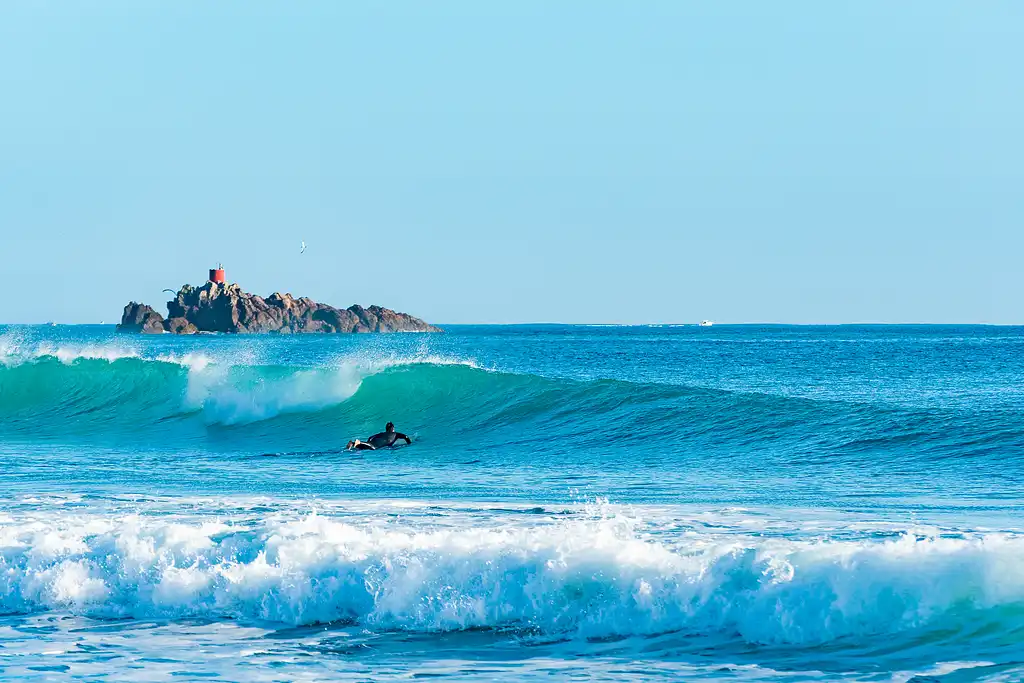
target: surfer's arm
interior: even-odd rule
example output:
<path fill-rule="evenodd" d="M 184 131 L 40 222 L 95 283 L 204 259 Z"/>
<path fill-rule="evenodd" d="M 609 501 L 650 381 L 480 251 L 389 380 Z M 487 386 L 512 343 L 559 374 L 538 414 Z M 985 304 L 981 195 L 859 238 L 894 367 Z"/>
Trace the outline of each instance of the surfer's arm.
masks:
<path fill-rule="evenodd" d="M 397 438 L 404 439 L 407 444 L 411 444 L 411 440 L 409 437 L 402 433 L 396 433 Z"/>

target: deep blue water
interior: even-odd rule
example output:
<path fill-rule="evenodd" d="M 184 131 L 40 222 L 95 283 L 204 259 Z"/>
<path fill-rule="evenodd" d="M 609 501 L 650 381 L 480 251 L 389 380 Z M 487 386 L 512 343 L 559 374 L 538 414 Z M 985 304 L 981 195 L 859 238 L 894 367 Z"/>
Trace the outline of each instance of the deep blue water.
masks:
<path fill-rule="evenodd" d="M 77 327 L 0 327 L 0 679 L 107 678 L 114 680 L 361 680 L 433 675 L 473 680 L 632 679 L 954 681 L 1024 677 L 1024 420 L 1024 328 L 970 326 L 450 327 L 444 335 L 119 337 L 110 327 Z M 392 419 L 414 444 L 382 452 L 345 452 L 346 441 L 380 431 Z"/>

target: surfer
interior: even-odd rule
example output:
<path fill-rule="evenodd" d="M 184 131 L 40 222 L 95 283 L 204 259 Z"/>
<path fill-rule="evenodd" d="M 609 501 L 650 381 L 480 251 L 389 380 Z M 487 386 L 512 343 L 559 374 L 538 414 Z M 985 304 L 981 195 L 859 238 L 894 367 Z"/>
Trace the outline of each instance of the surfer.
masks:
<path fill-rule="evenodd" d="M 346 445 L 349 450 L 375 450 L 380 448 L 393 447 L 398 439 L 403 439 L 407 444 L 411 444 L 411 439 L 404 434 L 396 431 L 393 422 L 388 422 L 385 427 L 385 431 L 369 437 L 365 442 L 358 439 L 351 441 Z"/>

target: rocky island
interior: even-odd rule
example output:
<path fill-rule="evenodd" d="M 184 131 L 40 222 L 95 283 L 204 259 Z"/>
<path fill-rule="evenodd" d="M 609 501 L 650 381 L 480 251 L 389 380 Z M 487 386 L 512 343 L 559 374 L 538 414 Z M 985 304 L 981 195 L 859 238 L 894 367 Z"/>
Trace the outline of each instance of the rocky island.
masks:
<path fill-rule="evenodd" d="M 202 332 L 237 333 L 339 333 L 440 332 L 438 328 L 410 315 L 378 306 L 362 307 L 357 304 L 341 310 L 305 297 L 295 298 L 288 294 L 275 293 L 266 298 L 245 292 L 237 284 L 214 280 L 214 272 L 224 273 L 220 270 L 211 272 L 211 280 L 200 287 L 184 285 L 167 305 L 169 315 L 166 319 L 149 305 L 133 302 L 125 306 L 118 330 L 123 332 L 192 334 Z"/>

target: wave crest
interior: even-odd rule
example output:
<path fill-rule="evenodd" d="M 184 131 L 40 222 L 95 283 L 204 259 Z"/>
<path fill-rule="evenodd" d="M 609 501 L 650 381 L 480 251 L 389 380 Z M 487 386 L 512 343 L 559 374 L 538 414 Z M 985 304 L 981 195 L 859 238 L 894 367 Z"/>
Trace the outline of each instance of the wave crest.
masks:
<path fill-rule="evenodd" d="M 423 354 L 408 356 L 341 357 L 322 367 L 302 367 L 258 364 L 255 356 L 222 359 L 202 352 L 168 353 L 145 359 L 129 346 L 113 345 L 82 346 L 40 345 L 28 349 L 13 338 L 0 340 L 0 385 L 8 388 L 7 396 L 0 399 L 0 417 L 5 409 L 26 420 L 38 415 L 43 429 L 54 424 L 49 418 L 70 410 L 78 417 L 77 426 L 136 423 L 141 418 L 158 421 L 190 413 L 200 413 L 206 425 L 232 425 L 259 422 L 283 415 L 316 411 L 342 403 L 356 393 L 365 377 L 415 366 L 456 366 L 477 367 L 474 361 Z"/>
<path fill-rule="evenodd" d="M 116 347 L 35 349 L 43 355 L 0 365 L 0 432 L 45 439 L 185 444 L 213 438 L 241 449 L 312 450 L 335 447 L 349 439 L 376 430 L 389 418 L 415 434 L 478 447 L 513 445 L 523 451 L 557 457 L 558 449 L 538 449 L 537 444 L 586 438 L 593 457 L 613 456 L 624 447 L 660 457 L 670 448 L 681 457 L 699 456 L 702 462 L 728 458 L 763 443 L 768 457 L 786 463 L 824 464 L 832 456 L 871 467 L 882 457 L 906 461 L 977 458 L 1024 448 L 1024 431 L 1008 425 L 1004 415 L 992 413 L 981 419 L 960 411 L 921 410 L 605 379 L 588 381 L 486 370 L 473 360 L 428 354 L 340 356 L 318 366 L 266 364 L 256 350 L 222 359 L 215 351 L 140 358 L 128 347 Z"/>

